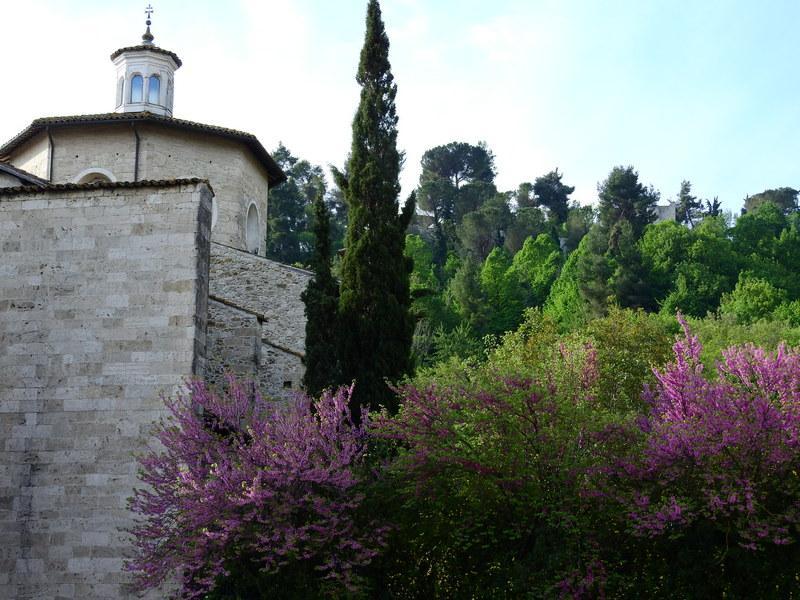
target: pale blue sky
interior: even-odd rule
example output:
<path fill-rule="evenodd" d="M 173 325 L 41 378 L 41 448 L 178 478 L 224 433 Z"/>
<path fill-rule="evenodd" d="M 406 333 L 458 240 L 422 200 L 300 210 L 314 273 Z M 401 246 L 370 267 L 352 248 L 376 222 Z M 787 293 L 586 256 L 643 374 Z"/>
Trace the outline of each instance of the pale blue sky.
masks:
<path fill-rule="evenodd" d="M 390 56 L 398 86 L 399 140 L 408 157 L 402 179 L 405 194 L 417 183 L 420 156 L 428 148 L 455 140 L 473 142 L 485 140 L 496 155 L 499 188 L 509 190 L 558 166 L 584 204 L 596 199 L 596 186 L 615 164 L 634 164 L 643 183 L 652 184 L 667 198 L 675 197 L 682 179 L 690 179 L 700 197 L 718 196 L 728 210 L 738 210 L 745 195 L 780 186 L 800 187 L 800 0 L 734 1 L 645 1 L 384 0 L 382 7 L 392 46 Z M 363 34 L 365 1 L 283 0 L 220 2 L 154 1 L 153 31 L 158 45 L 176 52 L 185 62 L 176 79 L 175 116 L 251 131 L 271 150 L 280 139 L 296 154 L 319 164 L 343 164 L 350 144 L 350 124 L 359 94 L 353 77 Z M 0 35 L 5 52 L 1 138 L 8 139 L 38 116 L 112 111 L 115 87 L 109 55 L 115 48 L 137 43 L 143 31 L 143 2 L 30 1 L 2 4 Z"/>

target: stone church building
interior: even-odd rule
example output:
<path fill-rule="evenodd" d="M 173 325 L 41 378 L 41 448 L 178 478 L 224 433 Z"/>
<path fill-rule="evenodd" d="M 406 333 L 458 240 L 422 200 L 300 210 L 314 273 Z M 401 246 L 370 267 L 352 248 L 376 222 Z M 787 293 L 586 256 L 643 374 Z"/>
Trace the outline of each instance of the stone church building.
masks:
<path fill-rule="evenodd" d="M 113 52 L 115 104 L 113 113 L 37 119 L 0 149 L 0 470 L 0 598 L 129 598 L 123 565 L 131 544 L 124 530 L 132 521 L 125 505 L 136 483 L 135 453 L 147 448 L 151 428 L 165 413 L 162 396 L 175 394 L 187 377 L 203 377 L 215 384 L 226 371 L 251 379 L 267 394 L 279 399 L 300 386 L 304 345 L 304 316 L 300 295 L 312 274 L 264 259 L 268 191 L 286 177 L 258 139 L 249 133 L 173 118 L 174 77 L 182 62 L 176 54 L 154 45 L 149 22 L 142 43 Z"/>

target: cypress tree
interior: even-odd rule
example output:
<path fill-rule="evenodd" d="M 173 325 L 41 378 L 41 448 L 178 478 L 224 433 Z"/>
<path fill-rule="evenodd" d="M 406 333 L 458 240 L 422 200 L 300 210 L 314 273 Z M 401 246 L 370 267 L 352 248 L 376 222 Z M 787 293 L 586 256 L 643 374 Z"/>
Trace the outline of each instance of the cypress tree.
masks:
<path fill-rule="evenodd" d="M 377 0 L 370 0 L 367 11 L 365 38 L 356 79 L 361 87 L 359 106 L 352 125 L 353 137 L 345 173 L 334 170 L 334 176 L 345 197 L 349 213 L 348 228 L 342 265 L 339 310 L 339 357 L 343 382 L 357 381 L 351 407 L 355 418 L 359 419 L 361 406 L 385 406 L 393 413 L 397 407 L 397 400 L 387 383 L 397 381 L 411 370 L 410 352 L 413 332 L 413 322 L 410 312 L 409 280 L 412 267 L 411 260 L 404 256 L 405 233 L 414 211 L 414 195 L 410 197 L 400 213 L 398 200 L 401 155 L 397 148 L 396 88 L 388 59 L 389 45 Z"/>
<path fill-rule="evenodd" d="M 331 272 L 330 216 L 323 199 L 323 193 L 319 191 L 314 202 L 314 221 L 313 230 L 315 241 L 312 268 L 314 275 L 301 297 L 305 304 L 306 326 L 306 353 L 304 361 L 306 367 L 303 382 L 306 391 L 313 396 L 319 395 L 322 390 L 339 382 L 337 335 L 336 323 L 339 298 L 338 284 Z"/>

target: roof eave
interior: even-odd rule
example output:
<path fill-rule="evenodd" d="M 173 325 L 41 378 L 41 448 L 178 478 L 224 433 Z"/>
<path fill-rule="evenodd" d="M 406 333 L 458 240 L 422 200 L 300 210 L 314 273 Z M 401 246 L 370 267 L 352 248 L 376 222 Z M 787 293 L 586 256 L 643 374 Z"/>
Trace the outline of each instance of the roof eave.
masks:
<path fill-rule="evenodd" d="M 0 160 L 6 160 L 16 148 L 36 136 L 39 131 L 48 128 L 81 125 L 99 125 L 133 123 L 154 123 L 177 129 L 191 130 L 235 140 L 244 143 L 259 160 L 266 169 L 270 187 L 275 187 L 286 181 L 287 176 L 255 136 L 248 133 L 231 129 L 162 116 L 147 112 L 137 113 L 109 113 L 97 115 L 83 115 L 59 117 L 47 117 L 36 119 L 24 130 L 0 148 Z"/>

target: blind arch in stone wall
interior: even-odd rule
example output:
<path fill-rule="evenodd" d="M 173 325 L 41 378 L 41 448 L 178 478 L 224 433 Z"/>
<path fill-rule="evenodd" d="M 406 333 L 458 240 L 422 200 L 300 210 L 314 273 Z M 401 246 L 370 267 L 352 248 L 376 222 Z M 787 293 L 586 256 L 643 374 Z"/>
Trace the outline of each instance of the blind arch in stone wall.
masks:
<path fill-rule="evenodd" d="M 258 254 L 260 246 L 260 238 L 259 233 L 260 229 L 259 224 L 259 212 L 256 203 L 251 201 L 247 212 L 245 230 L 245 242 L 247 250 L 254 254 Z"/>

